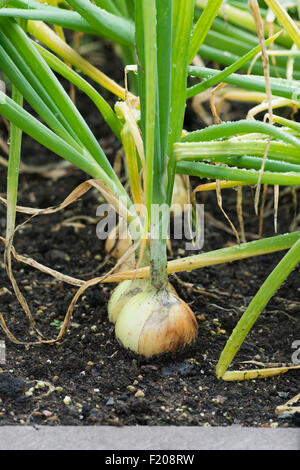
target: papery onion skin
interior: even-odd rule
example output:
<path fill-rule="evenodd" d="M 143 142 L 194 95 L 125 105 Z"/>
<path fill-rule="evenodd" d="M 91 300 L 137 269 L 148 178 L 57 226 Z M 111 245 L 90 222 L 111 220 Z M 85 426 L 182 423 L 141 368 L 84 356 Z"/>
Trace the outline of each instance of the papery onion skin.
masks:
<path fill-rule="evenodd" d="M 124 255 L 130 247 L 132 243 L 132 241 L 127 229 L 123 227 L 116 226 L 110 233 L 106 240 L 105 244 L 105 248 L 106 252 L 111 254 L 112 257 L 116 259 L 120 259 L 122 255 Z"/>
<path fill-rule="evenodd" d="M 153 355 L 169 352 L 175 352 L 179 349 L 191 344 L 196 338 L 198 328 L 195 317 L 191 309 L 183 300 L 175 298 L 174 304 L 170 307 L 166 306 L 170 311 L 161 322 L 158 322 L 153 313 L 146 322 L 140 336 L 138 352 L 146 357 L 150 357 Z M 161 316 L 162 312 L 157 312 L 157 316 Z M 155 341 L 153 345 L 153 338 L 155 338 Z"/>
<path fill-rule="evenodd" d="M 115 323 L 121 310 L 130 299 L 134 296 L 141 292 L 145 291 L 147 282 L 141 278 L 137 280 L 125 280 L 119 283 L 112 293 L 110 299 L 108 303 L 108 317 L 111 322 Z"/>
<path fill-rule="evenodd" d="M 123 307 L 119 314 L 116 324 L 116 335 L 120 343 L 125 347 L 145 357 L 149 357 L 169 352 L 174 352 L 181 348 L 191 344 L 196 338 L 198 329 L 195 317 L 189 306 L 182 300 L 168 290 L 157 293 L 150 290 L 136 295 Z"/>
<path fill-rule="evenodd" d="M 118 340 L 124 347 L 138 353 L 138 347 L 140 334 L 147 318 L 152 312 L 148 309 L 147 309 L 145 304 L 149 301 L 149 293 L 146 291 L 138 294 L 131 298 L 125 305 L 120 312 L 115 325 L 115 333 Z M 144 308 L 141 308 L 142 304 Z"/>

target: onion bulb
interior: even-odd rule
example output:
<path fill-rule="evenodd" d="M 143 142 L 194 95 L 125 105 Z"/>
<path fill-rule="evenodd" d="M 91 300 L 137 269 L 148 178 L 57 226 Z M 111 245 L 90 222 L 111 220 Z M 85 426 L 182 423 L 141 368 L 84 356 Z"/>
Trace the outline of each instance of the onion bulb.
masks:
<path fill-rule="evenodd" d="M 125 303 L 119 312 L 115 326 L 115 331 L 118 341 L 126 348 L 146 357 L 169 352 L 174 352 L 180 348 L 190 344 L 195 340 L 197 333 L 197 323 L 194 314 L 188 305 L 168 288 L 159 292 L 149 287 L 147 289 L 131 297 L 129 301 Z"/>
<path fill-rule="evenodd" d="M 116 323 L 119 314 L 121 310 L 130 299 L 137 294 L 143 292 L 148 289 L 149 284 L 148 280 L 144 279 L 135 279 L 133 280 L 127 280 L 121 281 L 118 285 L 113 291 L 109 300 L 108 305 L 108 317 L 110 322 Z M 169 283 L 168 285 L 171 292 L 175 295 L 177 295 L 175 288 Z"/>
<path fill-rule="evenodd" d="M 109 300 L 108 305 L 108 317 L 111 322 L 115 323 L 121 310 L 126 303 L 135 295 L 145 290 L 147 283 L 144 279 L 138 279 L 134 280 L 125 280 L 119 283 L 117 287 L 113 291 Z"/>

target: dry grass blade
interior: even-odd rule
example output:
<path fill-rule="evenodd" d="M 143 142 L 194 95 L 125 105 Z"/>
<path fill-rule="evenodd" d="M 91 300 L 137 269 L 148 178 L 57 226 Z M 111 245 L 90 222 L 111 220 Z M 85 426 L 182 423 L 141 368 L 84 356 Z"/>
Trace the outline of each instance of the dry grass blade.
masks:
<path fill-rule="evenodd" d="M 293 365 L 295 366 L 275 367 L 260 369 L 240 370 L 242 371 L 234 370 L 230 371 L 226 371 L 222 377 L 223 381 L 250 380 L 271 377 L 285 373 L 291 370 L 295 370 L 300 369 L 300 366 Z"/>
<path fill-rule="evenodd" d="M 238 233 L 234 225 L 228 216 L 223 208 L 221 191 L 220 180 L 216 181 L 216 190 L 218 205 L 222 212 L 225 217 L 230 225 L 230 226 L 232 230 L 235 235 L 237 242 L 238 246 L 240 243 L 240 238 Z"/>
<path fill-rule="evenodd" d="M 21 341 L 16 338 L 8 328 L 5 322 L 3 315 L 0 312 L 0 324 L 4 332 L 11 341 L 15 344 L 24 345 L 24 344 L 28 344 L 26 341 L 26 343 Z M 35 342 L 31 344 L 37 344 L 36 342 Z M 28 343 L 30 344 L 32 343 Z"/>
<path fill-rule="evenodd" d="M 213 89 L 211 93 L 210 106 L 212 114 L 214 118 L 215 123 L 218 124 L 222 123 L 222 121 L 219 115 L 217 110 L 216 99 L 216 93 L 221 89 L 224 87 L 226 87 L 226 83 L 220 83 Z"/>
<path fill-rule="evenodd" d="M 6 240 L 5 245 L 4 257 L 4 261 L 6 268 L 7 274 L 9 278 L 17 298 L 25 313 L 29 321 L 31 326 L 40 338 L 43 336 L 37 327 L 36 323 L 32 315 L 28 304 L 24 296 L 19 288 L 16 280 L 13 274 L 11 263 L 11 249 L 12 245 L 10 240 Z"/>
<path fill-rule="evenodd" d="M 275 15 L 273 11 L 269 8 L 267 12 L 266 19 L 266 25 L 268 29 L 268 34 L 270 38 L 274 33 L 274 29 Z M 276 57 L 275 55 L 271 55 L 271 59 L 274 70 L 277 77 L 280 78 L 280 73 L 279 75 L 277 67 Z M 273 41 L 270 45 L 270 48 L 273 52 L 274 50 L 274 43 Z"/>
<path fill-rule="evenodd" d="M 8 328 L 2 314 L 0 314 L 0 324 L 4 331 L 11 341 L 17 344 L 28 344 L 51 343 L 59 341 L 63 336 L 67 330 L 71 316 L 78 298 L 90 286 L 101 282 L 109 276 L 134 253 L 141 241 L 139 241 L 132 245 L 109 272 L 104 276 L 86 281 L 67 276 L 30 258 L 18 255 L 12 244 L 12 240 L 7 240 L 0 236 L 0 240 L 5 246 L 4 259 L 8 275 L 18 300 L 30 322 L 31 326 L 37 334 L 39 341 L 30 343 L 18 340 Z M 20 290 L 13 274 L 11 266 L 11 253 L 15 259 L 43 272 L 63 282 L 80 287 L 71 303 L 60 331 L 56 339 L 46 340 L 38 329 L 27 302 Z M 78 186 L 66 197 L 62 203 L 57 206 L 44 209 L 36 209 L 17 206 L 17 211 L 31 215 L 31 217 L 15 228 L 14 233 L 35 216 L 45 214 L 52 214 L 62 210 L 69 205 L 74 202 L 92 188 L 98 189 L 107 201 L 118 212 L 121 217 L 128 218 L 129 214 L 127 209 L 107 185 L 100 180 L 88 180 Z M 6 205 L 7 201 L 1 197 L 0 202 Z"/>
<path fill-rule="evenodd" d="M 191 105 L 193 110 L 203 121 L 207 126 L 212 125 L 213 121 L 212 117 L 210 116 L 208 112 L 202 104 L 210 99 L 212 90 L 208 89 L 209 90 L 206 90 L 200 94 L 196 95 L 192 98 Z"/>
<path fill-rule="evenodd" d="M 14 247 L 15 246 L 11 246 L 11 252 L 14 259 L 18 262 L 20 262 L 36 269 L 46 274 L 51 276 L 60 281 L 76 286 L 81 286 L 85 281 L 69 276 L 65 275 L 55 270 L 40 263 L 29 257 L 26 257 L 22 255 L 18 254 Z M 6 241 L 3 237 L 0 237 L 0 241 L 5 245 Z"/>
<path fill-rule="evenodd" d="M 269 58 L 267 53 L 265 44 L 264 39 L 264 28 L 262 20 L 260 11 L 257 0 L 249 0 L 249 6 L 252 12 L 257 29 L 257 33 L 260 44 L 262 56 L 266 91 L 267 95 L 268 107 L 268 115 L 269 123 L 272 124 L 273 120 L 272 94 L 270 82 L 270 73 Z M 259 178 L 257 185 L 255 197 L 255 207 L 256 215 L 258 212 L 258 206 L 260 194 L 261 180 L 265 165 L 271 141 L 269 138 L 268 141 L 263 159 L 262 166 L 260 171 Z"/>
<path fill-rule="evenodd" d="M 136 251 L 140 243 L 140 239 L 139 241 L 132 245 L 126 253 L 121 257 L 113 268 L 104 275 L 99 277 L 94 278 L 84 282 L 82 284 L 74 296 L 70 304 L 59 332 L 55 339 L 47 340 L 41 340 L 41 342 L 48 344 L 52 344 L 58 342 L 63 338 L 67 331 L 74 309 L 76 304 L 79 299 L 87 289 L 103 282 L 117 270 L 120 265 L 122 265 L 131 254 Z"/>
<path fill-rule="evenodd" d="M 259 237 L 261 237 L 263 232 L 264 211 L 268 189 L 268 185 L 265 184 L 263 187 L 262 201 L 261 203 L 259 219 L 259 228 L 258 233 Z"/>
<path fill-rule="evenodd" d="M 195 200 L 195 197 L 197 192 L 201 192 L 213 190 L 216 190 L 216 185 L 215 181 L 210 183 L 202 184 L 197 186 L 193 191 L 192 196 L 192 200 Z M 219 179 L 219 183 L 222 189 L 229 188 L 236 188 L 240 186 L 249 186 L 249 184 L 241 181 L 220 181 Z"/>
<path fill-rule="evenodd" d="M 53 164 L 45 165 L 38 166 L 38 165 L 34 166 L 28 165 L 23 162 L 20 162 L 20 174 L 37 174 L 40 176 L 54 180 L 56 180 L 65 176 L 66 176 L 69 170 L 72 166 L 71 162 L 66 161 L 62 161 L 54 165 Z M 0 165 L 1 165 L 7 168 L 8 166 L 8 160 L 0 155 Z M 3 141 L 0 136 L 0 147 L 3 148 Z"/>
<path fill-rule="evenodd" d="M 263 175 L 264 170 L 266 161 L 270 146 L 271 142 L 271 140 L 269 139 L 266 145 L 261 167 L 259 173 L 257 185 L 255 193 L 255 197 L 254 202 L 255 213 L 258 214 L 258 208 L 260 196 L 261 183 L 261 179 Z"/>
<path fill-rule="evenodd" d="M 295 58 L 292 56 L 288 58 L 286 68 L 286 78 L 289 80 L 293 80 L 294 78 L 293 76 L 294 72 L 294 66 Z M 293 44 L 291 51 L 298 51 L 298 48 L 296 44 Z"/>
<path fill-rule="evenodd" d="M 295 101 L 285 98 L 275 98 L 271 100 L 271 102 L 272 110 L 277 108 L 286 107 L 292 107 L 292 108 L 297 110 L 299 105 L 299 103 Z M 256 115 L 270 109 L 269 101 L 268 103 L 263 102 L 259 104 L 250 109 L 248 113 L 247 114 L 247 119 L 254 119 Z M 268 112 L 265 116 L 265 120 L 270 119 L 269 114 Z"/>
<path fill-rule="evenodd" d="M 244 103 L 260 103 L 264 102 L 266 98 L 266 94 L 261 92 L 241 91 L 227 86 L 220 95 L 218 102 L 216 106 L 216 113 L 220 116 L 222 105 L 223 107 L 224 102 L 229 101 L 236 101 Z"/>
<path fill-rule="evenodd" d="M 7 168 L 8 167 L 8 163 L 7 159 L 1 156 L 0 157 L 0 165 L 1 165 Z"/>
<path fill-rule="evenodd" d="M 243 209 L 242 203 L 243 201 L 243 189 L 242 187 L 238 187 L 237 194 L 237 201 L 236 206 L 237 204 L 237 213 L 240 226 L 241 236 L 241 238 L 242 242 L 246 242 L 245 230 L 244 226 Z"/>
<path fill-rule="evenodd" d="M 27 214 L 32 216 L 53 214 L 60 211 L 68 206 L 84 195 L 88 191 L 92 188 L 95 188 L 99 190 L 108 203 L 112 205 L 112 206 L 121 217 L 128 218 L 129 212 L 125 206 L 113 192 L 102 180 L 97 180 L 91 179 L 84 182 L 79 185 L 65 198 L 63 202 L 56 206 L 52 206 L 44 209 L 24 207 L 25 206 L 17 206 L 16 208 L 17 212 Z M 0 203 L 6 206 L 7 202 L 5 198 L 0 197 Z M 29 221 L 29 219 L 14 230 L 17 231 L 19 227 L 23 225 Z"/>
<path fill-rule="evenodd" d="M 132 107 L 133 105 L 137 106 L 137 103 L 134 101 L 128 101 L 126 102 L 122 102 L 118 103 L 118 109 L 122 114 L 131 133 L 135 143 L 141 162 L 142 166 L 143 179 L 144 187 L 145 189 L 146 173 L 145 175 L 146 170 L 146 166 L 144 146 L 140 130 L 137 124 Z"/>
<path fill-rule="evenodd" d="M 279 187 L 280 186 L 276 185 L 274 187 L 274 230 L 276 234 L 277 232 L 277 228 L 278 212 L 279 194 Z"/>
<path fill-rule="evenodd" d="M 296 229 L 297 221 L 297 204 L 298 206 L 297 197 L 297 191 L 295 187 L 291 187 L 291 192 L 293 204 L 294 212 L 293 216 L 293 220 L 290 226 L 290 230 L 291 232 L 295 230 Z"/>
<path fill-rule="evenodd" d="M 192 198 L 190 181 L 189 176 L 185 175 L 180 175 L 187 197 L 186 203 L 189 208 L 193 202 Z M 192 242 L 195 245 L 193 234 L 193 228 L 192 211 L 188 210 L 190 211 L 187 211 L 187 222 L 189 235 Z M 184 213 L 184 206 L 182 209 Z"/>
<path fill-rule="evenodd" d="M 276 407 L 275 413 L 278 415 L 287 414 L 292 415 L 296 413 L 300 413 L 300 405 L 299 403 L 299 406 L 295 406 L 295 404 L 299 402 L 300 403 L 300 393 L 294 397 L 286 402 L 284 405 L 280 405 Z"/>
<path fill-rule="evenodd" d="M 17 254 L 15 249 L 12 246 L 12 253 L 15 259 L 41 271 L 55 278 L 60 281 L 80 287 L 73 298 L 65 316 L 63 323 L 56 338 L 52 339 L 45 339 L 40 332 L 39 336 L 39 341 L 30 343 L 18 340 L 11 332 L 8 328 L 2 314 L 0 314 L 0 324 L 11 341 L 17 344 L 30 344 L 32 345 L 41 343 L 50 344 L 58 342 L 63 338 L 67 331 L 75 306 L 78 300 L 85 291 L 90 287 L 94 286 L 103 282 L 117 270 L 138 248 L 140 241 L 140 239 L 128 249 L 111 270 L 101 277 L 98 277 L 85 281 L 64 275 L 61 273 L 37 262 L 31 258 L 27 258 Z M 27 308 L 27 315 L 29 311 L 30 318 L 34 321 L 31 315 L 26 301 L 22 295 L 18 298 L 23 308 Z M 5 244 L 5 240 L 0 236 L 0 240 Z"/>
<path fill-rule="evenodd" d="M 9 153 L 9 147 L 7 143 L 6 143 L 2 137 L 0 137 L 0 147 L 5 154 L 8 155 Z M 6 165 L 4 161 L 3 162 L 4 166 L 7 166 L 7 162 Z M 5 160 L 4 158 L 3 160 Z"/>

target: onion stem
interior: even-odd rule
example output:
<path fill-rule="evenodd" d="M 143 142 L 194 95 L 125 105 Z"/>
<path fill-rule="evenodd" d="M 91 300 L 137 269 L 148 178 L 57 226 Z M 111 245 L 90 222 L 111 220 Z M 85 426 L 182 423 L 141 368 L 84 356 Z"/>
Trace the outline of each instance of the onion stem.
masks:
<path fill-rule="evenodd" d="M 208 252 L 169 261 L 167 265 L 168 274 L 172 274 L 180 272 L 188 272 L 197 269 L 240 260 L 272 253 L 288 249 L 297 241 L 300 236 L 300 231 L 295 232 L 253 241 L 215 250 Z M 102 281 L 105 283 L 114 282 L 118 283 L 126 279 L 137 279 L 148 278 L 150 273 L 149 265 L 135 270 L 113 274 L 107 277 Z"/>

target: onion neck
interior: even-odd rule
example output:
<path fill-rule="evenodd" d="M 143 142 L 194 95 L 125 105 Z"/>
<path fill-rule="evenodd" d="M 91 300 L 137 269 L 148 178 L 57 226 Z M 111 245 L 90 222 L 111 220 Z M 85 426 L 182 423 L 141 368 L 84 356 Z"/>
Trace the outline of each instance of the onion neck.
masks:
<path fill-rule="evenodd" d="M 159 219 L 157 224 L 152 223 L 151 228 L 150 260 L 150 285 L 158 292 L 162 291 L 166 289 L 168 284 L 167 261 L 167 237 L 169 214 L 169 209 L 165 204 L 163 214 Z"/>
<path fill-rule="evenodd" d="M 166 243 L 162 240 L 154 240 L 151 242 L 150 261 L 150 282 L 151 286 L 155 288 L 156 291 L 160 291 L 164 290 L 167 286 L 168 279 L 167 268 L 167 262 Z"/>
<path fill-rule="evenodd" d="M 170 216 L 170 205 L 167 199 L 167 192 L 168 188 L 166 171 L 159 170 L 157 173 L 153 181 L 153 185 L 152 204 L 150 218 L 150 231 L 151 235 L 150 244 L 150 285 L 158 292 L 162 292 L 168 288 L 167 257 L 167 241 Z"/>

